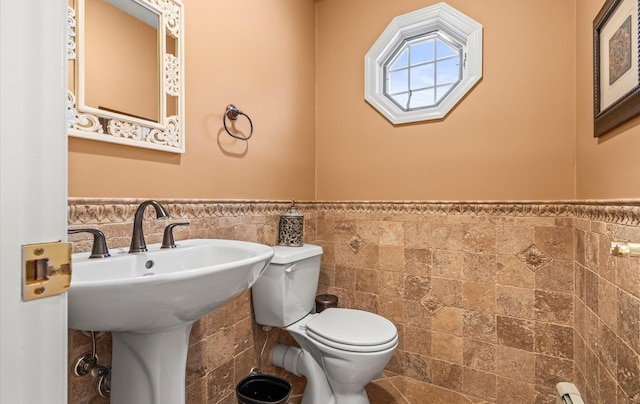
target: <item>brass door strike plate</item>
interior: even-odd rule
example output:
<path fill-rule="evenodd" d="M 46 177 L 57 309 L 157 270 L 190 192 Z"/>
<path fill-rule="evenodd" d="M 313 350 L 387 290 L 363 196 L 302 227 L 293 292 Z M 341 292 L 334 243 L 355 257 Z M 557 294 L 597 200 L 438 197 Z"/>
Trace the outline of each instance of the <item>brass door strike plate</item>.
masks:
<path fill-rule="evenodd" d="M 28 301 L 32 300 L 60 294 L 67 292 L 70 285 L 71 277 L 71 261 L 72 243 L 64 242 L 51 242 L 53 243 L 31 244 L 22 246 L 22 268 L 23 274 L 22 297 L 23 301 Z"/>

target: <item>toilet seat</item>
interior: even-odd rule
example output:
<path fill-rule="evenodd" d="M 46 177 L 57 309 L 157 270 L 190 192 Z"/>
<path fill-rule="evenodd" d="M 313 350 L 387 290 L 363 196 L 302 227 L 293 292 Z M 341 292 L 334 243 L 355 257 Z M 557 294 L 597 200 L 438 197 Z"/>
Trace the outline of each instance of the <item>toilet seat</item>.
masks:
<path fill-rule="evenodd" d="M 396 346 L 398 341 L 397 330 L 394 324 L 385 318 L 376 314 L 360 310 L 329 308 L 318 314 L 306 324 L 306 333 L 309 338 L 333 348 L 353 352 L 376 352 L 386 350 Z"/>

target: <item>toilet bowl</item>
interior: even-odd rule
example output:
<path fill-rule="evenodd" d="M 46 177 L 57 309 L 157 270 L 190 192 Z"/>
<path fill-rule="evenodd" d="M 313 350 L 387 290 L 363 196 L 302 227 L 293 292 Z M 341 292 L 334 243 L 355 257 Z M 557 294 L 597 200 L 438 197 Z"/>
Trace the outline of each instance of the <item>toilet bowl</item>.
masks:
<path fill-rule="evenodd" d="M 366 311 L 342 308 L 330 308 L 318 313 L 312 313 L 319 276 L 321 247 L 306 244 L 302 247 L 273 247 L 276 251 L 271 263 L 252 288 L 253 305 L 257 324 L 280 327 L 288 331 L 298 344 L 300 348 L 277 344 L 271 352 L 271 362 L 296 375 L 306 377 L 307 383 L 303 397 L 302 404 L 369 404 L 365 386 L 379 374 L 390 359 L 398 344 L 397 330 L 393 323 L 381 316 Z"/>

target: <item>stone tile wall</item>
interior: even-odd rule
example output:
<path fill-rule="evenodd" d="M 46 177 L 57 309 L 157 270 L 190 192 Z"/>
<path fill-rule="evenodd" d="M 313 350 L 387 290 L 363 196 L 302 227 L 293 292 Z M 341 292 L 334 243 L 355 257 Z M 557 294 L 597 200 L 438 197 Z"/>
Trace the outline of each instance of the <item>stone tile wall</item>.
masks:
<path fill-rule="evenodd" d="M 635 222 L 628 226 L 621 221 L 610 223 L 600 220 L 576 219 L 576 269 L 575 278 L 576 284 L 574 329 L 574 349 L 577 386 L 586 397 L 585 402 L 607 404 L 611 403 L 626 404 L 640 403 L 640 258 L 614 257 L 610 254 L 611 240 L 640 241 L 640 229 Z"/>
<path fill-rule="evenodd" d="M 321 290 L 339 295 L 341 305 L 377 312 L 393 321 L 401 332 L 401 343 L 387 370 L 490 402 L 507 403 L 554 403 L 553 386 L 558 381 L 573 380 L 573 290 L 574 232 L 569 209 L 558 211 L 542 211 L 536 206 L 522 205 L 500 212 L 477 205 L 424 204 L 416 207 L 397 205 L 319 206 L 317 229 L 319 242 L 325 249 Z M 527 208 L 538 209 L 536 214 L 526 213 Z"/>
<path fill-rule="evenodd" d="M 592 402 L 613 403 L 611 393 L 623 399 L 634 395 L 639 375 L 640 266 L 637 258 L 610 258 L 607 247 L 611 237 L 640 241 L 639 208 L 633 204 L 523 203 L 345 203 L 318 202 L 299 204 L 305 216 L 305 241 L 324 246 L 319 292 L 338 294 L 341 306 L 364 309 L 386 316 L 398 326 L 401 344 L 385 371 L 464 394 L 474 402 L 519 403 L 554 403 L 553 387 L 557 381 L 575 381 Z M 234 402 L 233 387 L 254 366 L 266 335 L 252 320 L 249 294 L 208 315 L 193 326 L 187 370 L 188 403 Z M 243 239 L 272 245 L 276 243 L 278 215 L 287 210 L 288 202 L 162 200 L 175 221 L 190 220 L 189 228 L 176 228 L 176 239 L 200 237 Z M 106 232 L 110 248 L 129 245 L 133 213 L 140 200 L 74 200 L 70 200 L 69 216 L 70 228 L 97 227 Z M 94 396 L 92 382 L 70 374 L 70 403 L 104 402 Z M 90 339 L 77 331 L 70 331 L 70 364 L 89 347 Z M 148 243 L 159 242 L 165 224 L 150 218 L 144 222 Z M 270 333 L 267 349 L 277 341 L 294 344 L 289 336 L 276 330 Z M 286 375 L 293 383 L 297 402 L 304 385 L 304 379 Z M 90 238 L 74 237 L 78 250 L 89 250 Z M 264 370 L 283 375 L 283 371 L 263 364 Z M 101 348 L 108 359 L 108 333 Z"/>

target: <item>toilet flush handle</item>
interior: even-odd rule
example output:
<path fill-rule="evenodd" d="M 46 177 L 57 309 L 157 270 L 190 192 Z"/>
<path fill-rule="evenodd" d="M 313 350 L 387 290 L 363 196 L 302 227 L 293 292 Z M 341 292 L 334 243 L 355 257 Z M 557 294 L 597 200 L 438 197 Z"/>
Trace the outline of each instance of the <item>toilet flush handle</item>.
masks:
<path fill-rule="evenodd" d="M 285 269 L 286 274 L 291 272 L 296 268 L 296 264 L 294 263 L 290 265 Z"/>

